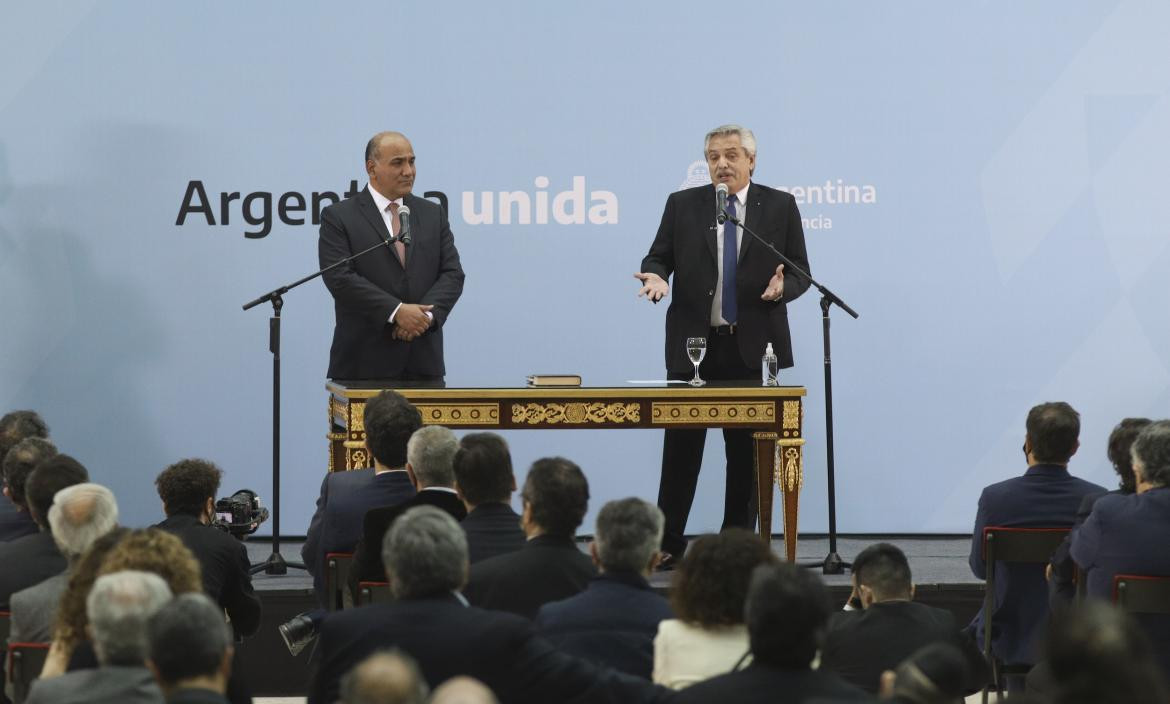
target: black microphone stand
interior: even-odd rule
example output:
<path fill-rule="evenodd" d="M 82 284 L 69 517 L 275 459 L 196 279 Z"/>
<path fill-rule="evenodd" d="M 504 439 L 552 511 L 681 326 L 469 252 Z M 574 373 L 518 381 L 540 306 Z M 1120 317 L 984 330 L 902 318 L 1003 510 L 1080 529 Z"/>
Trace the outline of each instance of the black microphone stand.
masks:
<path fill-rule="evenodd" d="M 830 345 L 830 308 L 834 304 L 856 319 L 859 315 L 841 299 L 764 239 L 724 209 L 722 217 L 733 222 L 770 251 L 785 265 L 786 269 L 804 278 L 821 293 L 820 307 L 822 311 L 824 356 L 827 474 L 829 530 L 829 553 L 823 561 L 804 566 L 822 567 L 824 575 L 841 574 L 851 565 L 843 560 L 837 552 L 834 451 L 833 432 L 831 364 Z"/>
<path fill-rule="evenodd" d="M 335 268 L 352 261 L 378 248 L 389 246 L 399 238 L 391 238 L 336 262 L 312 274 L 273 290 L 243 305 L 245 311 L 265 302 L 271 302 L 274 314 L 270 319 L 269 347 L 273 357 L 273 378 L 272 445 L 273 519 L 272 554 L 263 562 L 250 567 L 251 575 L 262 571 L 269 575 L 286 575 L 289 567 L 300 569 L 307 569 L 303 563 L 287 562 L 280 552 L 280 353 L 282 296 L 289 291 Z"/>

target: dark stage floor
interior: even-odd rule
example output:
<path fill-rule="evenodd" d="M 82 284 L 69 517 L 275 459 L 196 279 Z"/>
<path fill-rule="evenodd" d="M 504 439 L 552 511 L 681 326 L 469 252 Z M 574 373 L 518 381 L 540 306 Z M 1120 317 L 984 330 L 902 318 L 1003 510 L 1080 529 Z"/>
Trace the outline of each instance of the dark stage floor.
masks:
<path fill-rule="evenodd" d="M 276 626 L 293 616 L 314 606 L 311 577 L 302 570 L 291 569 L 285 576 L 255 575 L 252 582 L 262 598 L 264 613 L 260 631 L 240 646 L 245 672 L 250 673 L 254 696 L 305 696 L 309 673 L 309 651 L 295 658 L 290 656 L 279 636 Z M 983 582 L 972 575 L 967 563 L 970 544 L 970 536 L 874 536 L 844 536 L 838 539 L 838 554 L 847 561 L 868 545 L 882 541 L 895 543 L 907 554 L 914 577 L 917 600 L 951 610 L 962 624 L 968 622 L 978 609 L 983 597 Z M 822 536 L 802 537 L 798 543 L 797 557 L 800 563 L 820 563 L 828 553 L 828 539 Z M 836 601 L 843 603 L 850 590 L 849 572 L 843 574 L 824 577 Z M 253 562 L 263 561 L 273 551 L 269 540 L 258 538 L 246 543 Z M 300 560 L 301 539 L 281 542 L 280 552 L 287 561 Z M 658 573 L 651 579 L 655 588 L 664 591 L 669 587 L 670 573 Z M 773 550 L 783 552 L 782 538 L 774 538 Z"/>

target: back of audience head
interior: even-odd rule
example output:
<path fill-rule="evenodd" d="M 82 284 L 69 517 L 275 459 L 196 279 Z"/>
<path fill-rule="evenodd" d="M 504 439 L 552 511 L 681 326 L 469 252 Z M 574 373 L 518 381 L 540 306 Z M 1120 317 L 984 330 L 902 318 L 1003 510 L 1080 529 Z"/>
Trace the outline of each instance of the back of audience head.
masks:
<path fill-rule="evenodd" d="M 752 573 L 757 566 L 776 562 L 776 558 L 767 545 L 756 535 L 744 529 L 730 529 L 718 534 L 701 536 L 691 544 L 678 566 L 670 594 L 672 609 L 679 619 L 693 626 L 711 629 L 744 623 L 744 606 Z"/>
<path fill-rule="evenodd" d="M 809 669 L 822 644 L 827 624 L 832 608 L 827 590 L 820 578 L 804 569 L 788 563 L 774 563 L 757 566 L 752 574 L 744 611 L 754 661 L 760 664 L 787 669 Z"/>
<path fill-rule="evenodd" d="M 418 409 L 399 393 L 391 390 L 384 390 L 367 401 L 364 410 L 364 424 L 367 446 L 373 458 L 379 465 L 389 468 L 403 468 L 407 460 L 407 444 L 412 434 L 422 426 L 422 417 Z"/>
<path fill-rule="evenodd" d="M 64 454 L 58 454 L 39 463 L 29 476 L 25 486 L 25 493 L 31 517 L 44 530 L 48 530 L 48 512 L 58 491 L 69 486 L 88 482 L 89 476 L 87 470 L 76 459 Z"/>
<path fill-rule="evenodd" d="M 1120 478 L 1120 489 L 1126 493 L 1132 493 L 1136 490 L 1131 449 L 1135 439 L 1142 429 L 1150 424 L 1151 420 L 1144 418 L 1125 418 L 1112 431 L 1108 439 L 1107 454 L 1112 465 Z"/>
<path fill-rule="evenodd" d="M 881 678 L 881 699 L 891 699 L 904 704 L 952 704 L 963 699 L 965 681 L 969 678 L 969 667 L 962 653 L 955 645 L 948 643 L 933 643 L 918 650 L 892 670 L 885 671 Z"/>
<path fill-rule="evenodd" d="M 436 688 L 428 704 L 500 704 L 491 689 L 478 680 L 467 676 L 457 676 L 448 680 Z"/>
<path fill-rule="evenodd" d="M 1153 658 L 1150 643 L 1128 616 L 1110 603 L 1098 601 L 1087 601 L 1075 605 L 1064 611 L 1061 618 L 1051 618 L 1045 643 L 1047 657 L 1056 687 L 1052 701 L 1064 704 L 1163 704 L 1170 699 L 1163 676 Z"/>
<path fill-rule="evenodd" d="M 391 651 L 374 653 L 357 665 L 341 679 L 340 692 L 342 704 L 424 704 L 427 700 L 429 689 L 414 659 L 397 649 Z"/>
<path fill-rule="evenodd" d="M 156 488 L 167 516 L 185 515 L 208 519 L 214 512 L 214 503 L 219 489 L 223 474 L 222 470 L 210 461 L 194 458 L 181 460 L 169 466 L 160 473 L 155 481 Z"/>
<path fill-rule="evenodd" d="M 62 553 L 72 562 L 85 553 L 96 540 L 116 527 L 118 520 L 118 507 L 113 493 L 106 487 L 91 483 L 81 483 L 64 488 L 57 493 L 48 512 L 48 520 L 54 540 Z"/>
<path fill-rule="evenodd" d="M 203 594 L 189 593 L 179 595 L 161 608 L 150 620 L 147 627 L 149 650 L 148 665 L 165 693 L 186 686 L 201 685 L 221 693 L 225 691 L 233 653 L 231 632 L 224 618 L 224 611 Z"/>
<path fill-rule="evenodd" d="M 435 487 L 453 488 L 455 481 L 453 466 L 454 457 L 459 448 L 459 442 L 452 431 L 442 426 L 433 425 L 420 428 L 412 434 L 407 445 L 407 464 L 418 488 Z"/>
<path fill-rule="evenodd" d="M 573 538 L 587 511 L 589 495 L 588 483 L 579 466 L 567 459 L 560 457 L 541 458 L 534 462 L 527 475 L 522 492 L 524 507 L 522 523 L 531 538 L 535 534 Z"/>
<path fill-rule="evenodd" d="M 465 585 L 469 570 L 467 541 L 463 530 L 448 513 L 432 506 L 412 507 L 395 521 L 383 540 L 382 555 L 392 593 L 398 599 L 421 598 L 444 595 L 457 591 Z"/>
<path fill-rule="evenodd" d="M 49 429 L 41 417 L 33 410 L 19 410 L 7 413 L 0 418 L 0 463 L 4 460 L 10 450 L 21 441 L 31 437 L 46 439 L 49 437 Z"/>
<path fill-rule="evenodd" d="M 1170 420 L 1161 420 L 1150 423 L 1141 430 L 1134 441 L 1131 450 L 1137 491 L 1141 492 L 1147 489 L 1164 487 L 1170 485 Z"/>
<path fill-rule="evenodd" d="M 597 517 L 594 541 L 591 546 L 591 553 L 602 571 L 610 573 L 618 572 L 648 574 L 652 571 L 657 561 L 664 528 L 664 515 L 657 506 L 638 498 L 627 498 L 608 502 L 601 509 Z"/>
<path fill-rule="evenodd" d="M 48 440 L 40 437 L 30 437 L 19 442 L 8 451 L 3 460 L 2 467 L 5 485 L 5 491 L 14 504 L 26 511 L 28 507 L 26 488 L 28 477 L 40 463 L 58 454 L 56 446 Z"/>
<path fill-rule="evenodd" d="M 92 629 L 93 643 L 98 660 L 103 665 L 143 666 L 149 653 L 146 634 L 146 625 L 149 619 L 171 599 L 171 590 L 159 576 L 146 572 L 126 570 L 103 575 L 96 580 L 86 600 L 87 618 Z"/>
<path fill-rule="evenodd" d="M 1079 447 L 1080 415 L 1066 402 L 1050 402 L 1035 406 L 1029 411 L 1026 421 L 1026 431 L 1025 450 L 1030 454 L 1033 461 L 1042 464 L 1066 465 Z"/>
<path fill-rule="evenodd" d="M 462 499 L 471 508 L 487 503 L 508 503 L 516 484 L 509 448 L 504 438 L 494 432 L 469 433 L 460 440 L 458 449 L 453 460 L 453 470 L 457 488 Z"/>
<path fill-rule="evenodd" d="M 908 600 L 912 598 L 914 589 L 910 567 L 905 554 L 897 547 L 889 543 L 877 543 L 866 548 L 854 558 L 852 570 L 853 578 L 859 598 L 864 606 L 883 601 L 894 600 Z"/>

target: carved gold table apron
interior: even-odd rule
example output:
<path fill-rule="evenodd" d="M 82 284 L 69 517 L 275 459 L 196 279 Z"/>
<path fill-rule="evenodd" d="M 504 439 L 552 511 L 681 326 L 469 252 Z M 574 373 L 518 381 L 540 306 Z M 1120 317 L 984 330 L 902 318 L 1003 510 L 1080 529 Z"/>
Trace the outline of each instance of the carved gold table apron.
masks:
<path fill-rule="evenodd" d="M 783 531 L 787 560 L 795 561 L 799 493 L 803 480 L 802 451 L 803 387 L 737 387 L 713 382 L 703 387 L 676 385 L 584 388 L 449 388 L 431 384 L 387 383 L 327 382 L 329 394 L 329 470 L 338 471 L 368 467 L 371 463 L 365 445 L 363 414 L 365 401 L 384 388 L 394 388 L 419 408 L 424 424 L 439 424 L 455 429 L 519 430 L 538 429 L 647 429 L 672 427 L 739 428 L 754 429 L 755 458 L 758 492 L 759 529 L 762 537 L 770 541 L 772 520 L 772 480 L 778 485 L 782 497 Z"/>

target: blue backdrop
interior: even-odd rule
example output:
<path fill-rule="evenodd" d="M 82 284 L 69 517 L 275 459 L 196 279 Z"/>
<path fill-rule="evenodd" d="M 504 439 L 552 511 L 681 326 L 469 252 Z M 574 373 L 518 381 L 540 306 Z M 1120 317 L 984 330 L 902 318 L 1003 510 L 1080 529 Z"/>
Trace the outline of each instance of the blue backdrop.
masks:
<path fill-rule="evenodd" d="M 663 308 L 635 298 L 634 272 L 651 241 L 668 192 L 704 178 L 701 136 L 714 125 L 736 121 L 754 129 L 760 143 L 756 180 L 799 195 L 813 271 L 862 313 L 858 321 L 836 312 L 833 331 L 840 529 L 848 532 L 954 532 L 970 530 L 979 488 L 1022 470 L 1023 415 L 1034 402 L 1066 399 L 1083 413 L 1082 447 L 1072 470 L 1112 485 L 1103 443 L 1111 426 L 1125 415 L 1166 416 L 1170 330 L 1166 324 L 1170 163 L 1170 5 L 1136 0 L 1086 3 L 745 3 L 729 16 L 710 3 L 668 2 L 310 3 L 25 2 L 6 9 L 0 39 L 0 410 L 33 406 L 47 418 L 60 445 L 117 492 L 127 523 L 145 524 L 161 514 L 151 480 L 166 464 L 188 455 L 208 456 L 226 469 L 225 491 L 245 486 L 270 493 L 268 310 L 240 311 L 253 296 L 317 268 L 312 194 L 365 185 L 361 150 L 374 131 L 397 128 L 412 138 L 420 167 L 416 190 L 445 192 L 468 281 L 445 331 L 450 381 L 518 385 L 533 371 L 578 371 L 589 385 L 662 377 Z M 319 281 L 287 295 L 284 319 L 284 531 L 305 531 L 326 460 L 324 373 L 333 320 L 331 298 Z M 656 495 L 661 433 L 510 433 L 517 468 L 552 452 L 576 459 L 590 477 L 594 510 L 611 497 Z M 783 381 L 809 387 L 802 531 L 826 530 L 820 318 L 815 294 L 790 306 L 797 364 Z M 712 436 L 690 530 L 715 529 L 722 513 L 722 442 Z M 209 208 L 179 217 L 193 180 L 205 191 Z M 221 212 L 221 193 L 240 193 Z"/>

